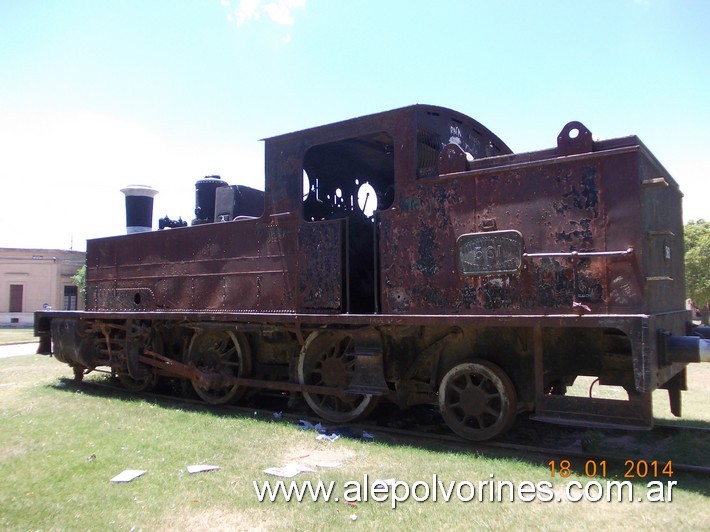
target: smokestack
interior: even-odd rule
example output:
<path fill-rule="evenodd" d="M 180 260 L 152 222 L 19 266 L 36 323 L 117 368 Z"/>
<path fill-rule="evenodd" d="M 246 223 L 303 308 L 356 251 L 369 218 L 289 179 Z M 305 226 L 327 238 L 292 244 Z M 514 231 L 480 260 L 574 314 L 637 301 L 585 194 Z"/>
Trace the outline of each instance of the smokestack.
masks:
<path fill-rule="evenodd" d="M 141 185 L 130 185 L 120 191 L 125 194 L 126 216 L 126 230 L 127 234 L 152 231 L 153 204 L 153 198 L 159 192 L 149 186 Z"/>

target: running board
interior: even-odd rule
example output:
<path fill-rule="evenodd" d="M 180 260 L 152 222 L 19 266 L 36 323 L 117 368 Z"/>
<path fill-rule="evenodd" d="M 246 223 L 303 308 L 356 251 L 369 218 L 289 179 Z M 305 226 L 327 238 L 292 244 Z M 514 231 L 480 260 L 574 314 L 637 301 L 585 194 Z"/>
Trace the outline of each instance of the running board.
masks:
<path fill-rule="evenodd" d="M 652 397 L 650 393 L 629 394 L 629 400 L 618 400 L 550 395 L 546 395 L 538 399 L 535 412 L 529 419 L 563 425 L 611 429 L 649 430 L 653 427 Z"/>

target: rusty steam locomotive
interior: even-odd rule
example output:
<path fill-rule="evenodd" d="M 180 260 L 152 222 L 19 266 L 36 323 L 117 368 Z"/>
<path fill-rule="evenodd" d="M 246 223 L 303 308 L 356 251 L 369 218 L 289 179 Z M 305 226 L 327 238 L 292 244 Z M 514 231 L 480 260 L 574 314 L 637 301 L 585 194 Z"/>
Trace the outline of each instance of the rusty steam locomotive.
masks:
<path fill-rule="evenodd" d="M 694 328 L 685 307 L 682 195 L 675 181 L 636 136 L 596 142 L 581 123 L 571 122 L 560 131 L 555 148 L 516 155 L 490 130 L 467 116 L 441 107 L 417 105 L 265 139 L 265 191 L 207 178 L 198 183 L 196 218 L 190 226 L 90 240 L 87 245 L 87 311 L 41 311 L 34 318 L 41 351 L 73 367 L 76 378 L 106 365 L 130 391 L 147 391 L 163 376 L 189 381 L 197 394 L 209 404 L 234 402 L 249 390 L 277 390 L 304 399 L 318 416 L 339 424 L 366 417 L 381 399 L 403 406 L 436 402 L 452 431 L 473 441 L 494 438 L 507 430 L 522 411 L 539 420 L 591 426 L 652 426 L 652 391 L 667 389 L 672 411 L 679 416 L 687 362 L 709 361 L 708 328 Z M 579 376 L 592 376 L 602 384 L 623 387 L 628 397 L 616 400 L 566 395 L 567 387 Z"/>

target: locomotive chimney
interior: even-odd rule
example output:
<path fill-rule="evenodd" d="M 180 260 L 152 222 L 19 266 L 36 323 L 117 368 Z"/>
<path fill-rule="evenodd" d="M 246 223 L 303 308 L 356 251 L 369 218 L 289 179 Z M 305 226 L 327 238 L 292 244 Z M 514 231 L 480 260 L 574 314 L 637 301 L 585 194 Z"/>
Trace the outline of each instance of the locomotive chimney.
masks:
<path fill-rule="evenodd" d="M 130 185 L 120 190 L 125 194 L 126 216 L 126 230 L 127 234 L 152 231 L 153 199 L 158 191 L 148 186 L 142 185 Z"/>

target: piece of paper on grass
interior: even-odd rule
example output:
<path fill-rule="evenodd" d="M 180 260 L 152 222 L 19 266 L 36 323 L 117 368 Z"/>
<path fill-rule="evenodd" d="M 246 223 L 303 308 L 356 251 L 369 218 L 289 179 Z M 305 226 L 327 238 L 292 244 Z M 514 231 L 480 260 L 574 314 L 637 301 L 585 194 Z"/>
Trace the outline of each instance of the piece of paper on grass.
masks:
<path fill-rule="evenodd" d="M 192 474 L 204 472 L 212 471 L 220 469 L 219 466 L 202 464 L 204 465 L 188 465 L 187 468 L 188 473 Z"/>
<path fill-rule="evenodd" d="M 136 478 L 137 478 L 144 474 L 147 471 L 141 470 L 127 469 L 122 472 L 111 479 L 112 482 L 130 482 Z"/>
<path fill-rule="evenodd" d="M 295 476 L 300 473 L 305 472 L 314 472 L 314 470 L 308 467 L 295 463 L 291 463 L 280 467 L 273 467 L 265 469 L 263 472 L 267 474 L 281 477 L 290 478 Z"/>

